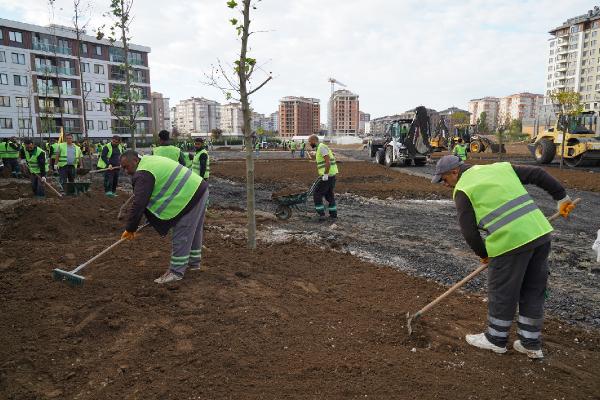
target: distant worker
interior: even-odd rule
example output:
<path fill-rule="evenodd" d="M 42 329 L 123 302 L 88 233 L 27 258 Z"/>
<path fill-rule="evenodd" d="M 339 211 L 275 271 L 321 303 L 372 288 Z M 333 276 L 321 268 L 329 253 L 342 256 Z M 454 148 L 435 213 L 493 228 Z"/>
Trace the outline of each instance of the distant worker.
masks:
<path fill-rule="evenodd" d="M 153 149 L 153 155 L 165 157 L 177 162 L 179 162 L 182 166 L 186 166 L 185 156 L 181 149 L 176 146 L 170 144 L 169 137 L 169 132 L 165 130 L 159 131 L 159 146 Z"/>
<path fill-rule="evenodd" d="M 49 171 L 52 175 L 55 169 L 55 157 L 58 151 L 58 144 L 56 139 L 52 138 L 48 147 L 48 156 L 50 167 L 49 166 Z"/>
<path fill-rule="evenodd" d="M 165 157 L 145 155 L 141 160 L 135 151 L 125 151 L 121 158 L 121 166 L 129 175 L 133 175 L 132 181 L 134 194 L 133 203 L 122 238 L 133 240 L 141 218 L 145 214 L 149 222 L 163 238 L 173 227 L 172 240 L 172 253 L 169 267 L 163 275 L 154 281 L 161 284 L 177 281 L 182 279 L 187 269 L 196 270 L 200 269 L 204 219 L 209 190 L 206 180 L 176 162 Z"/>
<path fill-rule="evenodd" d="M 467 158 L 467 149 L 465 144 L 463 144 L 463 139 L 459 137 L 457 145 L 455 146 L 453 150 L 453 154 L 461 159 L 461 161 L 465 161 Z"/>
<path fill-rule="evenodd" d="M 205 180 L 209 179 L 210 171 L 210 161 L 208 152 L 205 147 L 203 138 L 195 138 L 194 145 L 196 152 L 192 162 L 192 171 L 200 176 Z"/>
<path fill-rule="evenodd" d="M 300 158 L 304 158 L 305 156 L 305 143 L 303 139 L 300 145 L 299 144 L 300 154 Z"/>
<path fill-rule="evenodd" d="M 485 333 L 466 335 L 466 341 L 473 346 L 499 353 L 505 353 L 511 326 L 518 305 L 519 314 L 517 325 L 518 340 L 513 343 L 513 349 L 534 359 L 543 358 L 541 343 L 545 296 L 548 274 L 548 257 L 550 252 L 552 227 L 526 190 L 523 184 L 534 184 L 543 189 L 557 201 L 557 209 L 565 219 L 575 206 L 561 184 L 543 169 L 529 166 L 514 166 L 506 162 L 474 166 L 466 165 L 457 156 L 447 155 L 438 161 L 432 182 L 437 183 L 441 182 L 454 189 L 453 196 L 456 204 L 461 232 L 471 248 L 481 259 L 481 263 L 488 264 L 488 327 Z M 485 240 L 480 237 L 479 228 L 487 233 Z"/>
<path fill-rule="evenodd" d="M 37 198 L 41 198 L 45 197 L 44 185 L 46 181 L 46 171 L 47 169 L 46 154 L 40 147 L 35 145 L 31 139 L 27 139 L 24 141 L 25 147 L 20 150 L 20 157 L 22 161 L 27 167 L 30 173 L 30 177 L 33 193 Z"/>
<path fill-rule="evenodd" d="M 0 156 L 4 164 L 4 168 L 9 168 L 13 178 L 19 178 L 21 175 L 19 167 L 19 154 L 21 148 L 15 137 L 7 139 L 0 143 Z"/>
<path fill-rule="evenodd" d="M 55 163 L 58 167 L 59 177 L 59 181 L 62 187 L 67 182 L 74 182 L 76 175 L 76 168 L 81 166 L 82 162 L 82 152 L 79 146 L 76 145 L 73 141 L 73 136 L 68 133 L 65 136 L 65 142 L 58 144 L 56 152 L 53 156 L 55 160 Z"/>
<path fill-rule="evenodd" d="M 104 172 L 104 185 L 105 195 L 109 197 L 116 197 L 117 195 L 116 191 L 118 186 L 119 176 L 119 170 L 112 168 L 120 166 L 120 156 L 125 152 L 123 145 L 122 146 L 120 136 L 114 135 L 109 143 L 104 145 L 100 154 L 97 165 L 98 169 L 104 169 L 108 168 L 108 170 Z"/>
<path fill-rule="evenodd" d="M 317 170 L 320 180 L 317 185 L 314 192 L 313 197 L 316 212 L 319 216 L 320 221 L 325 220 L 325 207 L 323 203 L 323 197 L 328 201 L 328 209 L 330 218 L 335 220 L 337 217 L 337 209 L 334 192 L 336 180 L 336 176 L 338 173 L 338 169 L 334 155 L 327 145 L 320 143 L 317 135 L 311 135 L 308 140 L 311 148 L 316 149 L 316 160 Z"/>
<path fill-rule="evenodd" d="M 290 140 L 290 149 L 292 157 L 293 158 L 295 158 L 295 154 L 297 146 L 296 142 L 292 140 L 291 142 Z"/>
<path fill-rule="evenodd" d="M 258 139 L 255 144 L 255 149 L 256 155 L 258 158 L 260 151 L 260 142 Z"/>

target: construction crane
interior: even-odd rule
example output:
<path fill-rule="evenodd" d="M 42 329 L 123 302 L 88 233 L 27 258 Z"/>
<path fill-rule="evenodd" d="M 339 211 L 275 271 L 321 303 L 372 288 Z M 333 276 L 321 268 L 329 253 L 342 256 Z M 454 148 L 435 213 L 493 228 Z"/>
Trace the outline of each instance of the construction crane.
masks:
<path fill-rule="evenodd" d="M 348 86 L 339 81 L 334 78 L 330 77 L 327 81 L 331 83 L 331 95 L 329 103 L 328 129 L 329 134 L 332 135 L 333 133 L 333 96 L 335 89 L 335 84 L 336 84 L 342 87 Z"/>

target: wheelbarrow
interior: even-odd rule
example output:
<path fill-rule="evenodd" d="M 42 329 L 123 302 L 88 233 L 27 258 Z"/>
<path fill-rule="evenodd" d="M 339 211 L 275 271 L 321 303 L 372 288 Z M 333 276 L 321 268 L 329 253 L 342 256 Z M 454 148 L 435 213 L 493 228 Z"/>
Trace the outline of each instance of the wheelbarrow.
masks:
<path fill-rule="evenodd" d="M 308 212 L 308 200 L 315 190 L 321 179 L 319 176 L 313 183 L 308 190 L 304 192 L 288 194 L 280 196 L 273 196 L 272 199 L 277 205 L 275 216 L 281 220 L 286 220 L 290 218 L 294 209 L 303 212 Z"/>
<path fill-rule="evenodd" d="M 75 182 L 66 182 L 63 184 L 63 188 L 66 195 L 77 196 L 81 193 L 88 193 L 91 183 L 90 181 L 77 181 Z"/>

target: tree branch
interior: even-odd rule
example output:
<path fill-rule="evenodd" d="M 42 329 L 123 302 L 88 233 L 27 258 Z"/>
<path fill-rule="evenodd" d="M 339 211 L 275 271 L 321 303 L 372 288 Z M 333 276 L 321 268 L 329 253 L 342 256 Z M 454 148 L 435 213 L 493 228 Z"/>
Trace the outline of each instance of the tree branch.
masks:
<path fill-rule="evenodd" d="M 252 95 L 254 93 L 260 89 L 267 83 L 272 79 L 272 76 L 269 76 L 266 80 L 257 87 L 252 90 L 248 92 L 248 96 Z"/>

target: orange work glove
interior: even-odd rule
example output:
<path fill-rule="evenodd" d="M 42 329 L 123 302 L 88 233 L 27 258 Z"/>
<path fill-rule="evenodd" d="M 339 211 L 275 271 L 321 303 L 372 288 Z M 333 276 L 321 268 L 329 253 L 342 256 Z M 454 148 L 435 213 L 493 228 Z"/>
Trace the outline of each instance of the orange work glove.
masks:
<path fill-rule="evenodd" d="M 489 262 L 489 257 L 483 257 L 485 258 L 481 258 L 480 260 L 482 264 L 486 264 L 486 266 Z"/>
<path fill-rule="evenodd" d="M 122 233 L 121 239 L 133 240 L 134 239 L 136 235 L 135 232 L 130 232 L 126 230 Z"/>
<path fill-rule="evenodd" d="M 566 218 L 568 217 L 570 213 L 575 207 L 575 206 L 568 195 L 565 198 L 559 201 L 558 200 L 557 207 L 560 214 L 560 215 Z"/>

